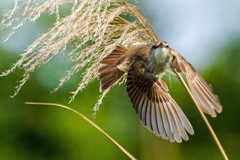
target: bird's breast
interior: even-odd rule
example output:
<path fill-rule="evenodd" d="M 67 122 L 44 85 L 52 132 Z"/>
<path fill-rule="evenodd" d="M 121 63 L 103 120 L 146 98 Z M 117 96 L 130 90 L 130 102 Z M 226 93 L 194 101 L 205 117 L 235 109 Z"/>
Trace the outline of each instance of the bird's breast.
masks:
<path fill-rule="evenodd" d="M 164 63 L 165 62 L 167 57 L 168 57 L 169 53 L 169 49 L 165 48 L 158 48 L 153 51 L 153 55 L 156 60 L 156 62 L 160 64 L 160 63 Z"/>
<path fill-rule="evenodd" d="M 150 52 L 147 63 L 147 69 L 151 72 L 155 74 L 155 75 L 160 73 L 164 71 L 165 69 L 169 68 L 169 64 L 172 58 L 171 57 L 170 52 L 169 54 L 169 49 L 165 48 L 157 48 L 157 49 L 150 51 Z"/>

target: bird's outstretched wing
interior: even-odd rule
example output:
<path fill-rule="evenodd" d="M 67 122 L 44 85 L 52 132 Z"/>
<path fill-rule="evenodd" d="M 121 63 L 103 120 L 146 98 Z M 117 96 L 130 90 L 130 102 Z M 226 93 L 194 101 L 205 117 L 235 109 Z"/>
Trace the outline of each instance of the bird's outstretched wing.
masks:
<path fill-rule="evenodd" d="M 187 81 L 195 100 L 197 104 L 201 109 L 203 111 L 208 114 L 209 114 L 213 117 L 216 117 L 216 114 L 215 109 L 219 114 L 222 110 L 222 107 L 217 96 L 214 93 L 211 86 L 207 83 L 206 82 L 197 71 L 193 68 L 191 64 L 186 61 L 179 53 L 172 49 L 171 48 L 171 53 L 173 54 L 176 59 L 171 66 L 173 70 L 175 66 L 175 68 L 179 71 L 183 71 L 184 75 L 185 74 Z"/>
<path fill-rule="evenodd" d="M 165 139 L 169 139 L 172 142 L 176 141 L 180 143 L 183 139 L 188 141 L 188 136 L 185 130 L 190 134 L 194 134 L 193 128 L 188 120 L 182 111 L 177 104 L 172 98 L 168 92 L 168 88 L 166 84 L 160 79 L 156 77 L 153 73 L 149 73 L 145 71 L 144 67 L 140 67 L 137 72 L 134 64 L 133 67 L 128 73 L 127 80 L 127 89 L 128 95 L 131 101 L 140 121 L 152 132 L 156 135 L 161 137 Z"/>
<path fill-rule="evenodd" d="M 100 61 L 100 64 L 103 64 L 98 71 L 99 74 L 100 72 L 99 79 L 101 79 L 101 86 L 100 91 L 104 91 L 111 87 L 113 85 L 124 75 L 124 72 L 120 70 L 117 68 L 118 62 L 124 55 L 128 50 L 127 48 L 126 48 L 122 45 L 117 45 L 111 53 L 105 57 Z"/>

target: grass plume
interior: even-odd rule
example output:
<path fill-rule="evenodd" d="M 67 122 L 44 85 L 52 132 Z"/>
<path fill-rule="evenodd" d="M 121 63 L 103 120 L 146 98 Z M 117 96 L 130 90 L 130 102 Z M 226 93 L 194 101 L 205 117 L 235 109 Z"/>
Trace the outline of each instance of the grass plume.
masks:
<path fill-rule="evenodd" d="M 51 0 L 45 1 L 41 0 L 37 1 L 28 0 L 22 3 L 16 0 L 14 8 L 5 13 L 0 25 L 0 30 L 11 26 L 12 28 L 8 36 L 2 41 L 7 41 L 18 29 L 28 22 L 33 22 L 39 18 L 41 14 L 48 12 L 50 14 L 56 14 L 56 23 L 48 32 L 42 35 L 26 49 L 25 53 L 21 54 L 21 58 L 9 69 L 2 73 L 0 76 L 6 76 L 18 68 L 24 69 L 23 78 L 18 85 L 13 97 L 17 94 L 30 77 L 30 75 L 37 68 L 43 64 L 47 63 L 52 57 L 60 54 L 64 54 L 68 46 L 72 46 L 72 50 L 67 55 L 69 58 L 69 62 L 73 63 L 72 68 L 67 72 L 66 76 L 61 79 L 58 85 L 53 91 L 57 91 L 63 84 L 67 82 L 72 75 L 78 72 L 86 66 L 88 68 L 84 71 L 82 80 L 79 83 L 75 91 L 71 92 L 72 94 L 70 102 L 74 100 L 75 96 L 87 86 L 87 85 L 98 77 L 98 73 L 97 72 L 100 66 L 99 61 L 113 50 L 114 46 L 121 43 L 128 48 L 133 42 L 146 43 L 152 43 L 158 39 L 158 38 L 149 21 L 143 13 L 136 0 L 135 2 L 137 5 L 130 4 L 127 0 L 85 0 L 79 1 L 75 0 Z M 59 8 L 65 5 L 72 5 L 71 13 L 70 15 L 60 19 L 59 12 Z M 100 97 L 94 108 L 94 112 L 98 110 L 103 98 L 108 91 L 104 91 Z M 131 21 L 123 17 L 132 17 Z M 17 22 L 17 25 L 13 27 L 13 22 Z"/>

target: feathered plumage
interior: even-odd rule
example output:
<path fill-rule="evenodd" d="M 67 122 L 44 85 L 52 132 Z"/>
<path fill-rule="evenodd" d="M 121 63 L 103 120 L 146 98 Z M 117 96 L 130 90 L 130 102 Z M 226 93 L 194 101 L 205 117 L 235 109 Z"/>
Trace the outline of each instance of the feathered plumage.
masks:
<path fill-rule="evenodd" d="M 113 85 L 116 81 L 124 75 L 124 72 L 118 69 L 117 66 L 120 62 L 119 61 L 127 51 L 127 47 L 126 49 L 123 45 L 117 45 L 114 50 L 107 56 L 100 61 L 101 64 L 106 64 L 100 68 L 98 72 L 100 73 L 99 79 L 101 79 L 101 91 L 103 91 L 107 89 Z"/>
<path fill-rule="evenodd" d="M 172 98 L 168 92 L 168 88 L 166 84 L 162 80 L 158 78 L 153 74 L 145 71 L 144 64 L 139 64 L 144 66 L 140 67 L 142 68 L 137 68 L 133 67 L 128 73 L 127 80 L 126 84 L 127 88 L 128 95 L 131 101 L 140 121 L 152 132 L 156 135 L 174 142 L 174 141 L 181 142 L 183 137 L 184 140 L 188 140 L 188 137 L 185 131 L 185 128 L 190 134 L 194 133 L 193 129 L 190 123 L 177 104 Z M 136 68 L 143 71 L 136 72 Z"/>
<path fill-rule="evenodd" d="M 206 82 L 197 71 L 193 68 L 191 64 L 184 59 L 179 53 L 172 49 L 171 48 L 171 53 L 176 57 L 178 64 L 180 68 L 183 72 L 185 75 L 190 88 L 195 100 L 196 100 L 197 104 L 201 109 L 204 112 L 211 115 L 212 117 L 216 117 L 215 109 L 219 114 L 222 110 L 222 107 L 217 96 L 214 93 L 211 86 L 207 83 Z"/>
<path fill-rule="evenodd" d="M 188 62 L 178 53 L 169 47 L 167 42 L 162 41 L 155 45 L 140 44 L 132 46 L 128 50 L 121 45 L 117 46 L 110 55 L 106 56 L 100 63 L 104 64 L 99 70 L 100 74 L 99 79 L 101 79 L 101 90 L 103 91 L 111 86 L 127 71 L 127 79 L 126 86 L 127 92 L 139 119 L 148 129 L 156 135 L 169 140 L 172 142 L 182 142 L 182 139 L 189 140 L 186 131 L 190 134 L 194 134 L 192 126 L 180 108 L 170 95 L 168 92 L 168 86 L 160 79 L 155 75 L 162 72 L 169 67 L 174 70 L 175 69 L 179 72 L 183 71 L 186 77 L 191 90 L 198 104 L 204 112 L 209 114 L 214 117 L 216 116 L 215 110 L 221 113 L 222 107 L 217 97 L 213 92 L 212 89 Z"/>

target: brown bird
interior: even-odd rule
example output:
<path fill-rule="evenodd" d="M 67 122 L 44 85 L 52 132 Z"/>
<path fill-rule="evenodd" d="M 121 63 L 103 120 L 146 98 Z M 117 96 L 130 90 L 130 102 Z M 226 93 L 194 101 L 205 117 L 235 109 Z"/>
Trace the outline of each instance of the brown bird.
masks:
<path fill-rule="evenodd" d="M 161 41 L 158 43 L 153 45 L 149 44 L 140 44 L 131 46 L 129 50 L 122 45 L 116 46 L 114 50 L 99 62 L 104 65 L 99 70 L 101 82 L 101 92 L 112 86 L 116 82 L 127 72 L 127 79 L 126 86 L 128 95 L 131 101 L 140 121 L 152 132 L 156 135 L 173 142 L 175 141 L 180 143 L 182 139 L 189 140 L 186 131 L 190 134 L 194 134 L 192 126 L 180 108 L 170 95 L 167 85 L 160 79 L 156 75 L 163 72 L 168 68 L 175 69 L 179 72 L 183 72 L 185 75 L 192 93 L 198 105 L 204 112 L 209 114 L 213 117 L 216 117 L 215 109 L 219 114 L 222 110 L 222 106 L 221 106 L 217 96 L 213 92 L 211 86 L 207 84 L 197 71 L 178 53 L 174 50 L 170 48 L 167 42 Z"/>

